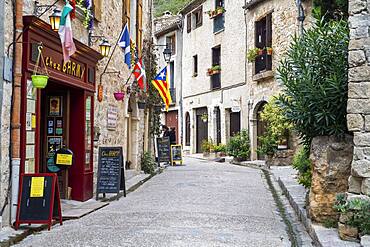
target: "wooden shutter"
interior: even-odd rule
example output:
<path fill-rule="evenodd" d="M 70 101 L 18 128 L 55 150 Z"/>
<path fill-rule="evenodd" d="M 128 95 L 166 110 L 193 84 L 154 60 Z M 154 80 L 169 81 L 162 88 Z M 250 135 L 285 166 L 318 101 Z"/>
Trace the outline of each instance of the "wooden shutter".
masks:
<path fill-rule="evenodd" d="M 128 25 L 129 30 L 130 28 L 130 0 L 123 0 L 123 14 L 122 23 L 124 26 L 127 22 Z"/>
<path fill-rule="evenodd" d="M 136 40 L 137 46 L 138 56 L 141 57 L 142 49 L 142 34 L 143 30 L 142 23 L 142 0 L 137 0 L 137 12 L 136 29 Z"/>
<path fill-rule="evenodd" d="M 100 22 L 102 19 L 102 15 L 101 11 L 102 7 L 102 0 L 95 0 L 93 1 L 94 11 L 94 16 L 96 20 Z"/>
<path fill-rule="evenodd" d="M 266 46 L 271 47 L 272 45 L 272 14 L 269 14 L 266 18 Z"/>
<path fill-rule="evenodd" d="M 202 4 L 198 10 L 198 14 L 199 22 L 197 23 L 197 27 L 203 26 L 202 25 L 203 19 L 203 6 Z"/>
<path fill-rule="evenodd" d="M 190 13 L 188 14 L 187 15 L 187 33 L 190 33 L 191 31 L 191 27 L 192 29 L 191 24 L 191 16 L 192 18 L 191 13 Z"/>

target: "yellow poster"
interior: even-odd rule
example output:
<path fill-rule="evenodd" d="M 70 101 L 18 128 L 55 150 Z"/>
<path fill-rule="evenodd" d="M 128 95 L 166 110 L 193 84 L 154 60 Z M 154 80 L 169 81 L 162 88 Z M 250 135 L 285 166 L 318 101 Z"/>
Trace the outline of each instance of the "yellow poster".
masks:
<path fill-rule="evenodd" d="M 36 127 L 36 115 L 34 114 L 32 114 L 31 121 L 31 125 L 32 129 L 35 129 Z"/>
<path fill-rule="evenodd" d="M 43 197 L 44 195 L 44 177 L 32 177 L 31 184 L 30 198 L 31 197 Z"/>
<path fill-rule="evenodd" d="M 58 165 L 72 165 L 72 155 L 70 154 L 57 154 L 56 163 Z"/>

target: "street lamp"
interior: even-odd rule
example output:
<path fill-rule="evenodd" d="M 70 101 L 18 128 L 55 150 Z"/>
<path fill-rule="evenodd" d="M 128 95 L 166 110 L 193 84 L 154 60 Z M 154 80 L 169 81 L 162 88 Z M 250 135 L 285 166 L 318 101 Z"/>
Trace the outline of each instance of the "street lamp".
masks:
<path fill-rule="evenodd" d="M 53 14 L 49 16 L 50 24 L 52 28 L 52 30 L 57 31 L 58 31 L 60 26 L 61 12 L 55 5 L 57 2 L 58 1 L 55 2 L 51 5 L 40 5 L 38 1 L 35 1 L 35 5 L 33 14 L 39 18 L 49 10 L 52 8 L 53 8 Z"/>
<path fill-rule="evenodd" d="M 57 9 L 54 9 L 53 14 L 49 16 L 50 24 L 52 28 L 52 30 L 57 31 L 59 30 L 60 24 L 61 15 L 61 11 Z"/>
<path fill-rule="evenodd" d="M 110 44 L 104 36 L 94 36 L 91 31 L 89 31 L 88 36 L 88 45 L 91 46 L 92 46 L 93 43 L 100 39 L 102 40 L 102 41 L 99 46 L 101 55 L 105 57 L 108 57 L 110 52 L 111 45 Z"/>
<path fill-rule="evenodd" d="M 108 57 L 110 52 L 111 46 L 108 41 L 104 38 L 102 42 L 99 46 L 100 48 L 100 52 L 102 56 L 107 57 Z"/>
<path fill-rule="evenodd" d="M 164 60 L 167 62 L 165 63 L 169 63 L 171 60 L 172 52 L 168 45 L 166 45 L 166 47 L 163 52 Z"/>

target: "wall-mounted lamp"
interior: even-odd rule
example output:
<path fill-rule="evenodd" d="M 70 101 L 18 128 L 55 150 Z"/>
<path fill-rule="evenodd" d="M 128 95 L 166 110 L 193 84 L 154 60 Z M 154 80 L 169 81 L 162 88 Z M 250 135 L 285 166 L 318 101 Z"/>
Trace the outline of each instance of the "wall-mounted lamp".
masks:
<path fill-rule="evenodd" d="M 88 39 L 88 45 L 90 46 L 95 42 L 98 40 L 101 40 L 101 43 L 99 45 L 101 55 L 105 57 L 108 57 L 110 52 L 111 46 L 110 44 L 104 36 L 98 36 L 92 35 L 92 32 L 89 32 Z"/>
<path fill-rule="evenodd" d="M 171 61 L 172 51 L 169 45 L 170 44 L 165 44 L 167 45 L 154 45 L 154 47 L 165 47 L 164 51 L 163 52 L 164 59 L 166 63 L 169 63 Z"/>
<path fill-rule="evenodd" d="M 55 2 L 51 5 L 42 5 L 37 1 L 35 1 L 34 13 L 32 14 L 40 18 L 45 13 L 52 8 L 53 8 L 53 12 L 52 15 L 49 16 L 50 24 L 52 28 L 52 30 L 57 31 L 58 31 L 60 26 L 61 12 L 55 5 L 57 2 L 58 1 Z"/>

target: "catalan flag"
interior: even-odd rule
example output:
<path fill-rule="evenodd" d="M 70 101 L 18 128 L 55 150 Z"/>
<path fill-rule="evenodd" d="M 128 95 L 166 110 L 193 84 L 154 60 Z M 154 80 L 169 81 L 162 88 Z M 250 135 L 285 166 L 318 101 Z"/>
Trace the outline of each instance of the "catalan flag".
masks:
<path fill-rule="evenodd" d="M 166 106 L 166 110 L 168 111 L 169 106 L 172 102 L 172 99 L 170 93 L 168 80 L 167 73 L 167 67 L 166 67 L 161 70 L 161 71 L 155 78 L 152 82 L 153 86 L 157 89 L 164 102 Z"/>

